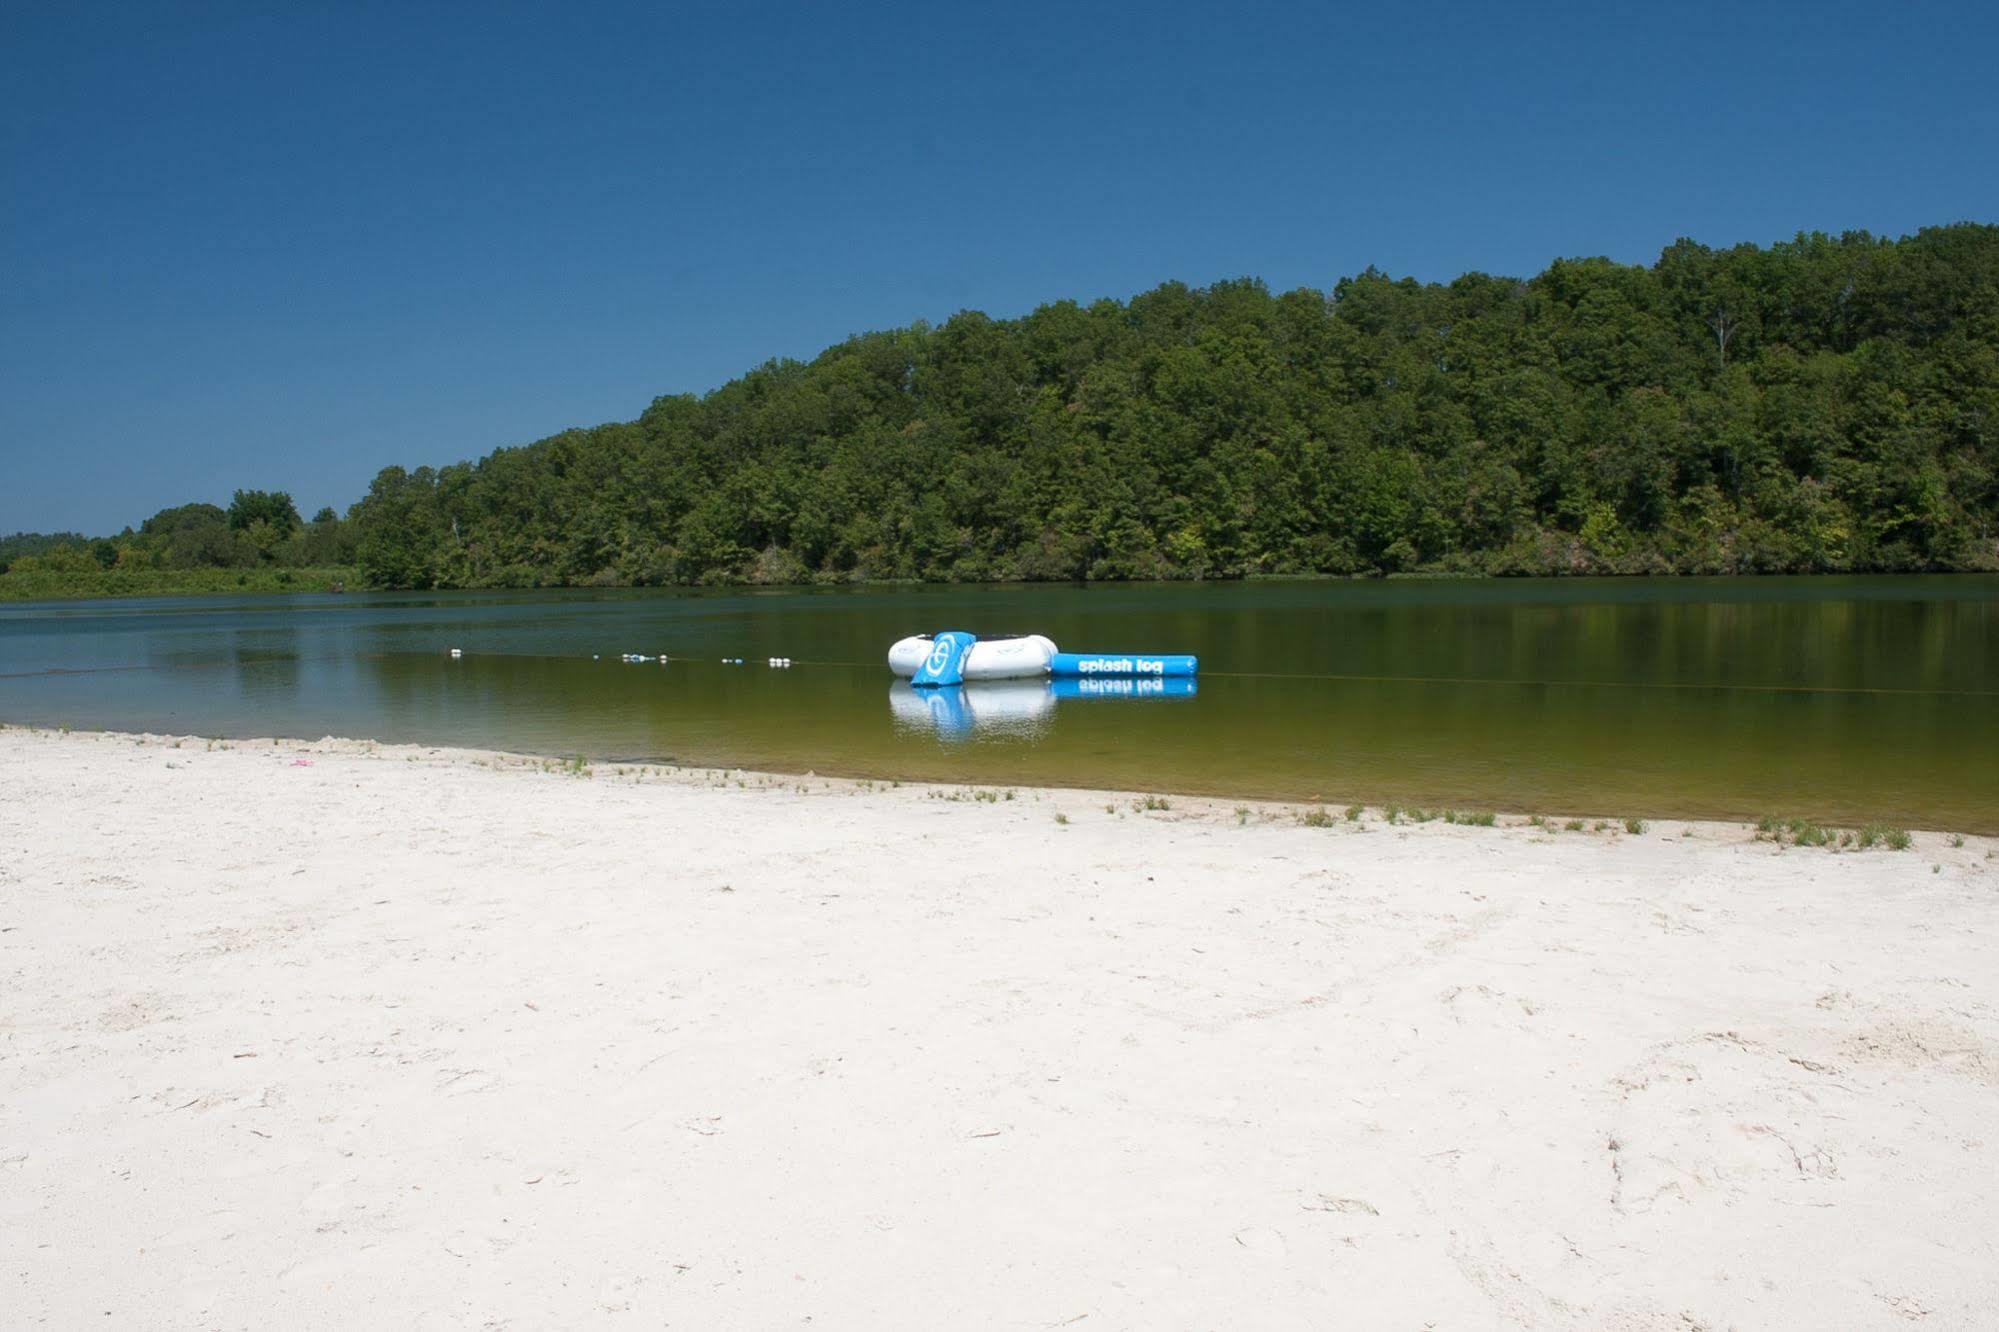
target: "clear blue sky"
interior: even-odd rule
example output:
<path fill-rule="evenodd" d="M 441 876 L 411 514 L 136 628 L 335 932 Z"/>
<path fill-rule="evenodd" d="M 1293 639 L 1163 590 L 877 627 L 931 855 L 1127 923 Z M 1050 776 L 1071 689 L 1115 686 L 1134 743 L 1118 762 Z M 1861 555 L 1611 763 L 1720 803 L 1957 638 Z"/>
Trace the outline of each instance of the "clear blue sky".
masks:
<path fill-rule="evenodd" d="M 1647 262 L 1681 234 L 1719 245 L 1854 228 L 1896 235 L 1933 223 L 1999 220 L 1999 25 L 1989 4 L 1584 4 L 700 5 L 192 4 L 9 0 L 0 29 L 0 529 L 112 531 L 171 503 L 226 499 L 235 486 L 290 489 L 304 510 L 351 503 L 383 464 L 447 463 L 580 424 L 632 418 L 659 392 L 706 391 L 770 356 L 808 357 L 847 334 L 975 308 L 1008 317 L 1061 297 L 1128 296 L 1172 277 L 1196 284 L 1237 275 L 1321 288 L 1369 264 L 1434 280 L 1472 269 L 1526 275 L 1564 254 Z"/>

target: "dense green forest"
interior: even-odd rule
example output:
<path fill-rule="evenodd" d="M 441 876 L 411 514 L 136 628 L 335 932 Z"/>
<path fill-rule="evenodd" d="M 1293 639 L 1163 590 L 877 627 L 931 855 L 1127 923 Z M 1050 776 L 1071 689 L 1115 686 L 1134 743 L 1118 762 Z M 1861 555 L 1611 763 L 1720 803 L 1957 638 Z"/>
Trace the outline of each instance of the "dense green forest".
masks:
<path fill-rule="evenodd" d="M 1275 293 L 1247 278 L 1196 289 L 1172 282 L 1127 301 L 1057 302 L 1011 321 L 975 313 L 852 338 L 808 362 L 772 361 L 704 396 L 659 397 L 636 420 L 576 430 L 446 467 L 386 468 L 343 519 L 325 511 L 311 524 L 196 506 L 159 515 L 108 556 L 340 564 L 353 557 L 371 584 L 394 587 L 846 581 L 1172 578 L 1431 570 L 1499 574 L 1992 569 L 1999 566 L 1999 227 L 1963 223 L 1889 241 L 1860 232 L 1717 250 L 1683 239 L 1649 267 L 1563 259 L 1529 280 L 1469 274 L 1442 286 L 1366 271 L 1331 288 Z M 199 536 L 173 515 L 201 508 Z"/>
<path fill-rule="evenodd" d="M 0 598 L 189 593 L 249 590 L 321 589 L 353 577 L 356 531 L 330 508 L 322 509 L 310 523 L 303 522 L 287 493 L 238 490 L 227 509 L 201 502 L 160 511 L 137 528 L 94 540 L 77 534 L 15 534 L 0 541 Z"/>

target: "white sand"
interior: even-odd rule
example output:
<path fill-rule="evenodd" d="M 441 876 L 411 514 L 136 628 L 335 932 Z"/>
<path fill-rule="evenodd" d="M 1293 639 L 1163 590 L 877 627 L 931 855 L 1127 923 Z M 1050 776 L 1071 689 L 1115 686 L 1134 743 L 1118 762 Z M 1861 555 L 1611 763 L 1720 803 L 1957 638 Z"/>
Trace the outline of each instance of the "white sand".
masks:
<path fill-rule="evenodd" d="M 1999 866 L 1988 838 L 1845 855 L 1752 843 L 1739 825 L 1553 836 L 1525 827 L 1302 827 L 1283 809 L 1187 801 L 1150 813 L 1097 793 L 1023 791 L 1012 801 L 814 780 L 574 777 L 462 753 L 337 743 L 233 744 L 0 731 L 0 1312 L 7 1326 L 204 1328 L 669 1326 L 695 1328 L 1803 1328 L 1999 1326 Z"/>

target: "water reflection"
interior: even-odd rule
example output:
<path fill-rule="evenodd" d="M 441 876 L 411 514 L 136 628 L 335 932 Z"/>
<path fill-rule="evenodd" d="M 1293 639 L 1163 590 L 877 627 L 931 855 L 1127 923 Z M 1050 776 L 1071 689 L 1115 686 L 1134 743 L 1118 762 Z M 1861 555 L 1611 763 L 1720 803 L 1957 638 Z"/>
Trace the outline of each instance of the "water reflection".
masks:
<path fill-rule="evenodd" d="M 1194 678 L 1059 678 L 1048 681 L 1049 691 L 1058 699 L 1182 699 L 1194 697 L 1197 692 L 1197 682 Z"/>
<path fill-rule="evenodd" d="M 236 687 L 245 697 L 282 701 L 296 695 L 300 679 L 300 655 L 299 634 L 295 625 L 281 623 L 247 628 L 231 628 L 222 638 L 226 660 L 232 669 Z"/>
<path fill-rule="evenodd" d="M 958 686 L 919 689 L 899 680 L 889 691 L 891 713 L 899 731 L 932 732 L 942 740 L 964 740 L 976 734 L 982 739 L 1035 740 L 1046 730 L 1055 709 L 1055 697 L 1044 680 L 974 682 Z"/>
<path fill-rule="evenodd" d="M 1052 724 L 1058 700 L 1136 700 L 1192 698 L 1198 690 L 1195 679 L 1061 678 L 1049 680 L 984 681 L 943 688 L 917 688 L 899 680 L 889 691 L 890 711 L 899 731 L 935 734 L 941 740 L 1032 740 L 1042 738 Z"/>

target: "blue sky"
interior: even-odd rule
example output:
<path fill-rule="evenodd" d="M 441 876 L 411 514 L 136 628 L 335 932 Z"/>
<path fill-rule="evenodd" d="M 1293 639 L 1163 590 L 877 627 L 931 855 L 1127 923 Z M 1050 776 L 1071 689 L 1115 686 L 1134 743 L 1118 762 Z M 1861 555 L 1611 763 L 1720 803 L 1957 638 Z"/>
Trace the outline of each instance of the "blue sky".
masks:
<path fill-rule="evenodd" d="M 1472 269 L 1526 275 L 1567 254 L 1646 262 L 1681 234 L 1719 245 L 1860 227 L 1889 235 L 1956 220 L 1999 221 L 1999 102 L 1990 79 L 1999 26 L 1987 5 L 1409 5 L 786 5 L 104 4 L 11 0 L 0 22 L 0 529 L 113 531 L 171 503 L 226 499 L 236 486 L 290 489 L 303 509 L 348 505 L 382 465 L 452 462 L 577 425 L 634 417 L 657 393 L 707 390 L 771 356 L 807 357 L 851 333 L 976 308 L 1006 317 L 1062 297 L 1128 296 L 1170 278 L 1197 284 L 1239 275 L 1322 288 L 1369 264 L 1434 280 Z"/>

